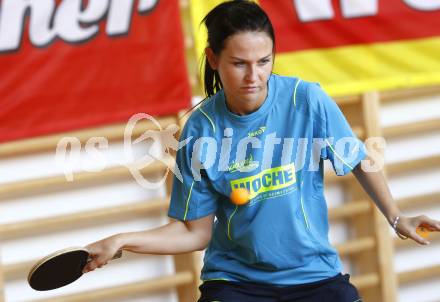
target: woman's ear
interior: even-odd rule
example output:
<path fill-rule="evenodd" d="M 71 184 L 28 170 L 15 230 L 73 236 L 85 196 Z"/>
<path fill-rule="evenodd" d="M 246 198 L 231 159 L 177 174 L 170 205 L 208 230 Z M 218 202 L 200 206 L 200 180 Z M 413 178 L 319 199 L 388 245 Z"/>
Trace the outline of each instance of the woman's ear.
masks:
<path fill-rule="evenodd" d="M 213 51 L 210 47 L 206 47 L 205 49 L 205 53 L 208 63 L 213 70 L 216 70 L 218 67 L 218 61 L 217 57 Z"/>

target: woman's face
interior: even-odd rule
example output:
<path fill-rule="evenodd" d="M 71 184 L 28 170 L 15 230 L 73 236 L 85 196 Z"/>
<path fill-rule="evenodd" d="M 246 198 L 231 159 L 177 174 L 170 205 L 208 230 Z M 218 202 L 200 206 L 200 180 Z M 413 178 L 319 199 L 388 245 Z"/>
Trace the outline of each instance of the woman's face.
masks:
<path fill-rule="evenodd" d="M 225 47 L 217 57 L 208 47 L 207 54 L 209 63 L 213 69 L 218 71 L 226 97 L 228 107 L 233 112 L 240 115 L 248 114 L 258 109 L 264 101 L 267 95 L 267 81 L 272 71 L 273 63 L 273 44 L 272 40 L 268 34 L 264 32 L 241 32 L 228 37 L 225 41 Z"/>

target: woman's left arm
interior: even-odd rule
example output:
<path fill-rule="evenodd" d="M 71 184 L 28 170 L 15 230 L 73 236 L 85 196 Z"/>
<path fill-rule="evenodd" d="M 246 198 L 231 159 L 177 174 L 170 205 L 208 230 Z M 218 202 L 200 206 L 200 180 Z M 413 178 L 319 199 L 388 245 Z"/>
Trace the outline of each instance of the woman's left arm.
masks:
<path fill-rule="evenodd" d="M 374 202 L 386 218 L 391 225 L 395 222 L 396 217 L 400 216 L 396 229 L 400 234 L 408 237 L 421 244 L 429 244 L 428 240 L 425 239 L 416 233 L 417 227 L 422 225 L 428 228 L 432 231 L 440 231 L 440 221 L 432 219 L 424 215 L 413 217 L 407 217 L 403 215 L 397 206 L 392 196 L 383 173 L 382 171 L 374 172 L 367 172 L 362 169 L 361 164 L 358 164 L 352 171 L 358 181 Z M 366 160 L 373 160 L 367 157 Z"/>

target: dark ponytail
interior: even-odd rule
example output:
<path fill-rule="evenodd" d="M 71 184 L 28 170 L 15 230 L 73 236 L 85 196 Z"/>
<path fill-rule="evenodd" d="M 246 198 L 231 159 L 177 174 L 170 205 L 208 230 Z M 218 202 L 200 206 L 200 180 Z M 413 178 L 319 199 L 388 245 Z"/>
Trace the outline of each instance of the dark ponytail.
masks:
<path fill-rule="evenodd" d="M 208 97 L 213 95 L 222 88 L 222 84 L 220 78 L 220 77 L 217 71 L 212 69 L 208 62 L 206 58 L 204 58 L 204 63 L 205 67 L 204 72 L 204 88 L 206 96 Z"/>
<path fill-rule="evenodd" d="M 229 1 L 221 3 L 210 11 L 201 22 L 205 24 L 208 33 L 207 46 L 211 48 L 214 54 L 218 56 L 225 46 L 225 40 L 229 37 L 240 32 L 265 32 L 272 40 L 275 48 L 275 39 L 273 27 L 266 13 L 255 3 L 251 1 L 241 0 L 237 1 Z M 204 88 L 206 96 L 209 97 L 213 95 L 223 87 L 221 81 L 220 77 L 217 71 L 212 69 L 207 60 L 204 54 L 201 64 L 202 68 L 204 63 Z"/>

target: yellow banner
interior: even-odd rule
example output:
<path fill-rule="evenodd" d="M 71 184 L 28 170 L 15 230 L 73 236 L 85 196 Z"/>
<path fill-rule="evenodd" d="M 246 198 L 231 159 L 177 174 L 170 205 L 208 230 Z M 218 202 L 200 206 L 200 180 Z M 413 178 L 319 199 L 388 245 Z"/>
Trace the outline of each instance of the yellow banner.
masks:
<path fill-rule="evenodd" d="M 278 53 L 275 57 L 274 72 L 284 75 L 296 76 L 308 81 L 319 82 L 328 93 L 334 96 L 356 94 L 374 90 L 385 90 L 423 86 L 434 84 L 440 84 L 440 37 L 379 43 L 300 51 L 287 53 Z M 224 1 L 218 0 L 191 0 L 191 8 L 196 50 L 200 59 L 206 46 L 206 30 L 200 23 L 204 16 L 215 6 Z"/>
<path fill-rule="evenodd" d="M 194 32 L 194 36 L 195 46 L 198 59 L 201 57 L 203 53 L 207 43 L 207 35 L 205 26 L 201 22 L 208 12 L 217 5 L 223 2 L 223 0 L 190 0 L 190 7 L 192 22 L 192 27 Z"/>
<path fill-rule="evenodd" d="M 435 38 L 406 41 L 381 43 L 343 47 L 321 50 L 313 50 L 280 54 L 276 55 L 274 72 L 285 75 L 294 75 L 306 80 L 319 82 L 330 95 L 350 95 L 375 90 L 384 90 L 422 86 L 440 83 L 440 37 Z"/>

